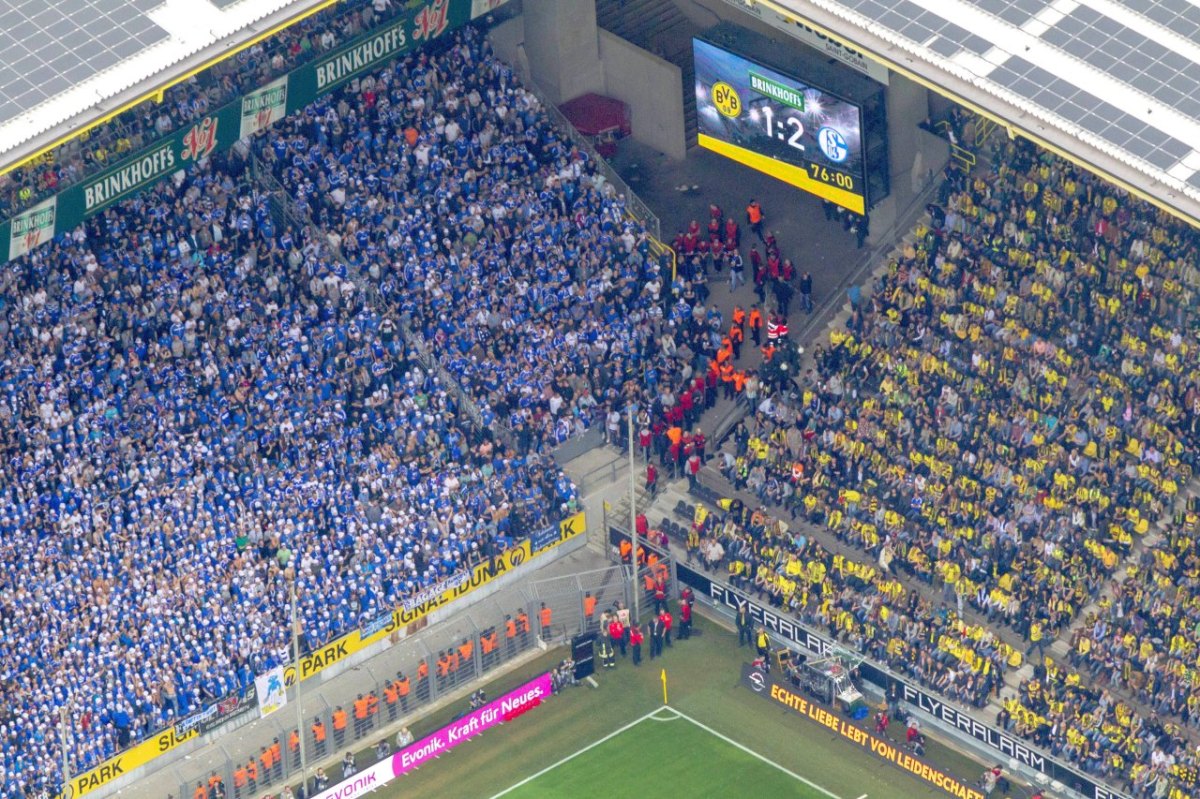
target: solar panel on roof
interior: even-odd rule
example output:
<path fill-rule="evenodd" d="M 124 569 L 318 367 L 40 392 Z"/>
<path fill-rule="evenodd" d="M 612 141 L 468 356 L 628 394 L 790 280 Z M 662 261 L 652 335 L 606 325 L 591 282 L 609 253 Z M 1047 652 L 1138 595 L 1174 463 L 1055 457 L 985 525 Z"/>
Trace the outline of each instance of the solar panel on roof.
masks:
<path fill-rule="evenodd" d="M 6 118 L 32 107 L 153 44 L 167 38 L 169 33 L 144 14 L 162 4 L 163 0 L 7 0 L 7 7 L 0 16 L 0 73 L 33 78 L 32 82 L 13 82 L 0 80 L 0 107 L 6 109 L 0 116 Z"/>
<path fill-rule="evenodd" d="M 1046 0 L 959 0 L 955 3 L 934 3 L 924 0 L 919 6 L 908 0 L 834 0 L 848 8 L 947 59 L 966 49 L 981 55 L 995 47 L 1008 55 L 987 74 L 986 80 L 1124 150 L 1126 154 L 1162 171 L 1170 168 L 1195 149 L 1200 151 L 1200 58 L 1195 57 L 1200 40 L 1200 4 L 1194 0 L 1112 0 L 1140 18 L 1136 24 L 1110 16 L 1088 4 L 1078 4 L 1066 15 L 1044 17 L 1049 27 L 1027 27 L 1027 23 L 1052 5 Z M 1128 97 L 1103 95 L 1109 99 L 1101 101 L 1095 79 L 1100 75 L 1144 97 L 1150 110 L 1169 108 L 1179 114 L 1163 113 L 1162 122 L 1134 107 L 1119 108 L 1117 103 L 1128 105 Z M 1025 27 L 1049 49 L 1012 53 L 1015 29 Z M 995 25 L 979 25 L 978 15 L 956 14 L 961 5 L 990 16 Z M 1078 68 L 1062 69 L 1062 55 L 1079 62 Z M 1180 115 L 1196 123 L 1191 127 L 1179 127 Z M 1178 37 L 1191 41 L 1186 47 Z M 938 9 L 936 15 L 923 6 Z M 1055 50 L 1057 58 L 1046 57 Z"/>

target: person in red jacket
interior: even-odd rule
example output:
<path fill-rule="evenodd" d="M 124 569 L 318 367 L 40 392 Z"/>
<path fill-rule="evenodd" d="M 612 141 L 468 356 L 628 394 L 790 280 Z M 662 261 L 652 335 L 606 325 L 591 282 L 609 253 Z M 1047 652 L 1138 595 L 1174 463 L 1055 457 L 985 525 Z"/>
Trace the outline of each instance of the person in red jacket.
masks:
<path fill-rule="evenodd" d="M 680 621 L 679 640 L 685 640 L 690 638 L 690 634 L 692 621 L 692 608 L 690 600 L 685 598 L 681 601 L 680 608 Z"/>
<path fill-rule="evenodd" d="M 671 647 L 671 633 L 673 622 L 673 618 L 668 608 L 664 606 L 658 617 L 662 623 L 664 640 L 666 647 Z"/>
<path fill-rule="evenodd" d="M 646 469 L 646 479 L 645 488 L 652 498 L 656 496 L 657 490 L 658 473 L 656 468 L 653 463 L 648 463 Z"/>
<path fill-rule="evenodd" d="M 645 638 L 638 625 L 635 623 L 631 625 L 629 637 L 629 644 L 632 650 L 632 661 L 634 666 L 639 666 L 641 662 L 642 644 Z"/>
<path fill-rule="evenodd" d="M 626 657 L 627 653 L 626 649 L 625 632 L 624 627 L 618 616 L 614 615 L 609 623 L 608 634 L 614 651 L 619 650 L 622 657 Z"/>

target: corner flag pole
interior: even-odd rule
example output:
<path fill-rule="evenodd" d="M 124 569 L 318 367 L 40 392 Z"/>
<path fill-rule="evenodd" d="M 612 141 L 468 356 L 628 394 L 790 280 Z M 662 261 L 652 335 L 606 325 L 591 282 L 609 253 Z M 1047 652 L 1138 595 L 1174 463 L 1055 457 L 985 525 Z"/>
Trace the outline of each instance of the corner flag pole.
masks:
<path fill-rule="evenodd" d="M 665 668 L 661 672 L 661 680 L 663 688 L 663 701 L 664 705 L 668 704 L 667 679 L 667 674 Z"/>

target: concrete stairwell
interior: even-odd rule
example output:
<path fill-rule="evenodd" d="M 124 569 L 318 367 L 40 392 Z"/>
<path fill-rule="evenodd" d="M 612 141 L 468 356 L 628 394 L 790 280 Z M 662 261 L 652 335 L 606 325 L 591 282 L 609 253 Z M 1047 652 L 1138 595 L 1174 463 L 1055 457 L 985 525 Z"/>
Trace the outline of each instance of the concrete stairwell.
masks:
<path fill-rule="evenodd" d="M 679 67 L 682 73 L 683 98 L 685 121 L 685 140 L 689 148 L 696 143 L 697 126 L 694 87 L 694 69 L 691 40 L 699 31 L 670 0 L 596 0 L 597 25 L 604 29 Z"/>

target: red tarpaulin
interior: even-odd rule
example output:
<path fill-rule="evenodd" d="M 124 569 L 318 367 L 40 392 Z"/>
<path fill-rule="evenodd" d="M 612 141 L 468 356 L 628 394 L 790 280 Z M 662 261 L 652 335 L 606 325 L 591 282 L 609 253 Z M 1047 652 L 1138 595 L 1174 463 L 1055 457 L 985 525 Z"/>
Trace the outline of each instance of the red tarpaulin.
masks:
<path fill-rule="evenodd" d="M 576 98 L 560 106 L 560 110 L 579 132 L 588 136 L 603 136 L 613 138 L 618 138 L 630 135 L 631 130 L 628 106 L 623 102 L 610 97 L 589 93 Z"/>

